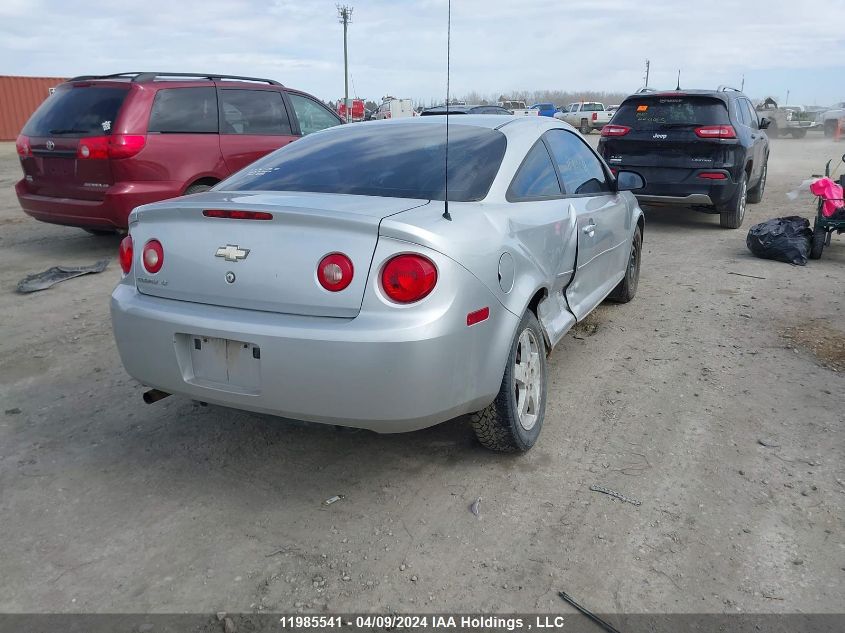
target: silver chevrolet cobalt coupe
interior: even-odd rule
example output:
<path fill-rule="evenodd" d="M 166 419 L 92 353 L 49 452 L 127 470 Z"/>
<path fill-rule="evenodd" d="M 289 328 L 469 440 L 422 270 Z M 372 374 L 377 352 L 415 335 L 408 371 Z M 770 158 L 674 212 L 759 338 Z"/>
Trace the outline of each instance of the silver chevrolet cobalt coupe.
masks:
<path fill-rule="evenodd" d="M 129 217 L 129 234 L 121 243 L 120 258 L 124 276 L 112 295 L 111 310 L 117 346 L 127 372 L 152 389 L 144 394 L 148 403 L 173 393 L 210 403 L 315 422 L 365 428 L 387 433 L 417 430 L 467 413 L 482 445 L 498 451 L 526 451 L 536 442 L 543 424 L 547 391 L 546 356 L 565 333 L 606 298 L 625 303 L 637 292 L 644 218 L 630 190 L 644 186 L 640 175 L 623 171 L 614 175 L 571 126 L 553 118 L 468 115 L 449 122 L 448 187 L 446 181 L 446 119 L 423 117 L 339 126 L 315 133 L 271 154 L 203 193 L 139 207 Z"/>

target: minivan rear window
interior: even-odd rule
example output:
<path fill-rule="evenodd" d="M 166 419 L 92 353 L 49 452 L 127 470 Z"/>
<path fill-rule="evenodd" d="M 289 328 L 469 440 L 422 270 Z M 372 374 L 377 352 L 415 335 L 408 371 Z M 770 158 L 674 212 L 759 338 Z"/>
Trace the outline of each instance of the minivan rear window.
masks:
<path fill-rule="evenodd" d="M 619 107 L 612 120 L 613 124 L 627 126 L 633 129 L 646 131 L 664 129 L 670 127 L 725 125 L 730 123 L 725 104 L 719 99 L 681 95 L 669 95 L 665 96 L 652 96 L 628 100 Z"/>
<path fill-rule="evenodd" d="M 444 200 L 445 150 L 445 117 L 442 125 L 418 123 L 382 125 L 356 124 L 334 128 L 307 136 L 261 159 L 214 187 L 220 191 L 290 191 L 353 194 L 359 195 Z M 449 127 L 449 183 L 448 192 L 450 201 L 468 201 L 479 200 L 486 196 L 503 158 L 507 141 L 502 133 L 493 129 L 451 123 Z"/>
<path fill-rule="evenodd" d="M 57 136 L 77 137 L 110 134 L 120 109 L 128 92 L 127 88 L 88 85 L 84 85 L 60 87 L 46 99 L 30 118 L 22 131 L 24 135 L 32 137 Z"/>

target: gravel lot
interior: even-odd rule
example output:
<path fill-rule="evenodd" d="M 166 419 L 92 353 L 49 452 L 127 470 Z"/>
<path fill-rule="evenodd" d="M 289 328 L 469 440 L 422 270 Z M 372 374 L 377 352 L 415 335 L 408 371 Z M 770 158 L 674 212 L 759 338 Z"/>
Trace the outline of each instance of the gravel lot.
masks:
<path fill-rule="evenodd" d="M 845 236 L 835 236 L 823 259 L 800 267 L 752 258 L 744 245 L 750 224 L 780 215 L 813 215 L 811 202 L 789 203 L 784 194 L 845 148 L 813 134 L 807 140 L 772 140 L 768 191 L 737 232 L 718 228 L 718 217 L 681 209 L 647 210 L 643 265 L 638 297 L 631 304 L 602 306 L 562 342 L 549 359 L 549 398 L 543 435 L 534 450 L 521 457 L 492 454 L 478 447 L 466 422 L 459 420 L 411 434 L 385 436 L 306 424 L 193 403 L 176 397 L 148 406 L 141 401 L 142 388 L 124 373 L 112 339 L 107 299 L 119 276 L 117 240 L 36 222 L 19 210 L 11 185 L 21 176 L 13 143 L 0 143 L 0 390 L 0 612 L 14 612 L 418 611 L 568 612 L 556 593 L 563 589 L 598 612 L 842 612 L 845 592 L 845 379 Z M 71 280 L 34 295 L 15 294 L 17 280 L 58 264 L 88 264 L 108 255 L 113 260 L 107 272 Z M 639 507 L 588 490 L 595 483 L 643 501 Z M 467 508 L 481 496 L 479 519 Z M 322 502 L 335 494 L 346 497 L 328 507 Z"/>

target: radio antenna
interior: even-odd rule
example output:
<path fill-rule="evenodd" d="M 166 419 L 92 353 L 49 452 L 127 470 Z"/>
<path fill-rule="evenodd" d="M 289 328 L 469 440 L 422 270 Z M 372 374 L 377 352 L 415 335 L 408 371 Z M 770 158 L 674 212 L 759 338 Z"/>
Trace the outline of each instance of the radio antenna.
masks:
<path fill-rule="evenodd" d="M 451 24 L 451 0 L 448 1 L 447 38 L 447 74 L 446 97 L 446 137 L 445 160 L 445 174 L 444 211 L 442 215 L 445 219 L 451 221 L 452 219 L 448 209 L 448 157 L 449 135 L 449 121 L 450 99 L 450 46 Z"/>

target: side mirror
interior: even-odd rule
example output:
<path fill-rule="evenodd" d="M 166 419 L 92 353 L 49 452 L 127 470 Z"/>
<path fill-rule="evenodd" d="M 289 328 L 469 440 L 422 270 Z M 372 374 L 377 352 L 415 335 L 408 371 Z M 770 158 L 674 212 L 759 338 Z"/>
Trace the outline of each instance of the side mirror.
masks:
<path fill-rule="evenodd" d="M 645 187 L 645 182 L 642 176 L 635 172 L 622 170 L 617 173 L 616 181 L 618 191 L 635 191 Z"/>
<path fill-rule="evenodd" d="M 762 117 L 759 122 L 759 128 L 761 129 L 765 129 L 769 128 L 771 122 L 769 118 L 763 117 Z"/>

